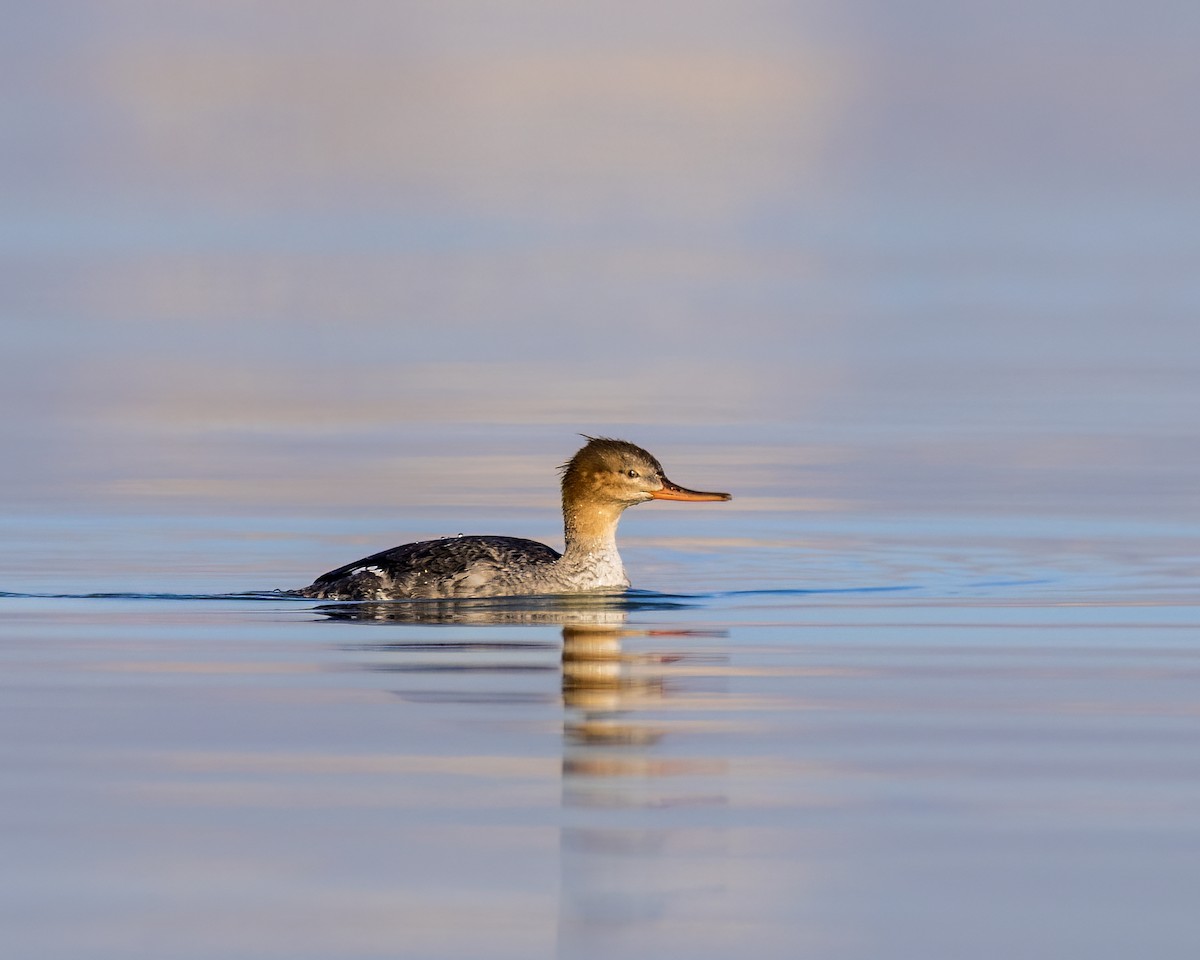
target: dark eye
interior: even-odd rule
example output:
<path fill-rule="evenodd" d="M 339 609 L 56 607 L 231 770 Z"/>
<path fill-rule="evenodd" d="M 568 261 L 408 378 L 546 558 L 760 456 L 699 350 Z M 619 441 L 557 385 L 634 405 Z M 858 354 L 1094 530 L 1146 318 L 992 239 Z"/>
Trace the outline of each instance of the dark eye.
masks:
<path fill-rule="evenodd" d="M 640 476 L 637 470 L 629 469 L 627 472 L 627 476 L 631 479 L 635 479 Z"/>

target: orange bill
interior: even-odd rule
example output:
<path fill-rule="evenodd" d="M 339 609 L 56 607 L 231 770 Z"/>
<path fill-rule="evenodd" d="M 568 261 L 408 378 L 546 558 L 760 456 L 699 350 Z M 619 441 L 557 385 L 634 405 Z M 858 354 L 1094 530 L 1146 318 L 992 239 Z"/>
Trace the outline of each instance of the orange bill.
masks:
<path fill-rule="evenodd" d="M 707 492 L 695 491 L 680 487 L 671 482 L 664 477 L 662 481 L 663 485 L 662 490 L 654 491 L 651 495 L 653 499 L 684 501 L 727 501 L 733 499 L 729 493 L 717 492 Z"/>

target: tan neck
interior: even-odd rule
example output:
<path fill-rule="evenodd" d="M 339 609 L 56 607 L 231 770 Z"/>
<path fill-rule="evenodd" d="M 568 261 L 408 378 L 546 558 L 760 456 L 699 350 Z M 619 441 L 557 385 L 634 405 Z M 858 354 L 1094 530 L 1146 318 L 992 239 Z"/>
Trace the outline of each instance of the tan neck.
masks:
<path fill-rule="evenodd" d="M 563 503 L 566 554 L 615 551 L 615 538 L 617 526 L 625 505 L 611 502 L 579 501 L 571 504 Z"/>

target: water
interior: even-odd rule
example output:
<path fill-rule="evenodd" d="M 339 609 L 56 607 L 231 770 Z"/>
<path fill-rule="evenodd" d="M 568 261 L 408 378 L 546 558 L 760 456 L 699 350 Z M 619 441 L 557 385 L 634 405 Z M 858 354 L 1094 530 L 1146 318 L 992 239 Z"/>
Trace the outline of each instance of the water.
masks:
<path fill-rule="evenodd" d="M 808 589 L 642 590 L 611 598 L 325 605 L 273 596 L 0 597 L 3 668 L 5 911 L 10 950 L 37 956 L 638 956 L 726 957 L 750 944 L 762 956 L 952 955 L 956 957 L 1185 955 L 1196 934 L 1192 896 L 1200 852 L 1200 768 L 1197 758 L 1200 607 L 1179 582 L 1165 593 L 1097 582 L 1093 571 L 1059 571 L 1042 555 L 1036 577 L 996 579 L 996 565 L 1022 562 L 1020 555 L 984 548 L 940 552 L 941 578 L 930 581 L 931 558 L 914 551 L 907 581 Z M 706 559 L 662 547 L 663 580 L 734 582 L 764 562 L 752 543 Z M 877 575 L 897 562 L 880 547 L 853 557 Z M 188 573 L 178 568 L 152 582 L 178 584 Z"/>
<path fill-rule="evenodd" d="M 1167 3 L 1088 7 L 1018 1 L 992 11 L 955 4 L 717 2 L 601 5 L 172 3 L 98 2 L 14 6 L 0 41 L 0 108 L 12 146 L 0 153 L 0 745 L 0 935 L 12 957 L 505 957 L 1193 958 L 1200 940 L 1193 895 L 1200 882 L 1200 362 L 1197 163 L 1195 13 Z M 622 436 L 651 450 L 680 485 L 733 492 L 730 504 L 648 504 L 627 513 L 619 542 L 636 590 L 608 599 L 324 606 L 279 595 L 325 570 L 400 542 L 459 533 L 503 533 L 561 544 L 554 474 L 582 434 Z"/>

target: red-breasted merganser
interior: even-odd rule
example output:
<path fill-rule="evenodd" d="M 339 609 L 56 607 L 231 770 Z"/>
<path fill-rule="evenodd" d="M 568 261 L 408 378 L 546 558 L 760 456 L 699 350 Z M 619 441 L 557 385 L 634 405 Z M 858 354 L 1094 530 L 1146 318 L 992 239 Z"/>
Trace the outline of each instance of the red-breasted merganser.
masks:
<path fill-rule="evenodd" d="M 629 584 L 614 537 L 621 514 L 628 507 L 651 500 L 723 501 L 732 499 L 729 493 L 692 491 L 668 481 L 659 462 L 650 453 L 632 443 L 608 438 L 588 438 L 588 443 L 561 469 L 565 548 L 563 555 L 538 541 L 502 536 L 463 536 L 401 545 L 330 571 L 297 593 L 306 597 L 331 600 L 383 600 L 417 598 L 461 598 L 570 593 L 628 588 Z"/>

